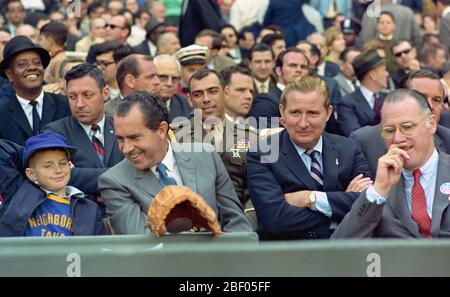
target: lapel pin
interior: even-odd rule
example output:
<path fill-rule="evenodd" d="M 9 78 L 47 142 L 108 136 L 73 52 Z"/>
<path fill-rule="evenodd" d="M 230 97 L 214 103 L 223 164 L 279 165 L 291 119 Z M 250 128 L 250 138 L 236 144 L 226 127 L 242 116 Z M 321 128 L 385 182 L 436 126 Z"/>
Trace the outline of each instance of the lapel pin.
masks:
<path fill-rule="evenodd" d="M 339 166 L 339 162 L 337 158 L 336 161 L 336 166 Z"/>
<path fill-rule="evenodd" d="M 440 188 L 440 192 L 445 195 L 449 195 L 450 193 L 450 183 L 445 183 L 441 185 Z M 450 197 L 449 198 L 450 200 Z"/>
<path fill-rule="evenodd" d="M 114 131 L 112 130 L 109 131 L 111 132 L 109 133 L 114 134 Z"/>

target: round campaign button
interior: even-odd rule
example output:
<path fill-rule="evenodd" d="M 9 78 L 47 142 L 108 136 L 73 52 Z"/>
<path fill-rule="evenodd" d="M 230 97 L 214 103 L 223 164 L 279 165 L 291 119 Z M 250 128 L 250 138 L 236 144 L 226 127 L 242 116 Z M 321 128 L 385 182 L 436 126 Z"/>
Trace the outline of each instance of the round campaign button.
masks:
<path fill-rule="evenodd" d="M 441 193 L 446 194 L 450 194 L 450 183 L 445 183 L 441 185 L 440 188 Z"/>

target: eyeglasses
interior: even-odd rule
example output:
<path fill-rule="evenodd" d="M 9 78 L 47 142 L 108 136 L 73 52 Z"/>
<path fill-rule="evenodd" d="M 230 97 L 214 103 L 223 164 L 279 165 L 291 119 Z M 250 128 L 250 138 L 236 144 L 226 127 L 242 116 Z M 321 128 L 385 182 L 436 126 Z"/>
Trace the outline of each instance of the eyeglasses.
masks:
<path fill-rule="evenodd" d="M 403 53 L 404 55 L 409 54 L 412 49 L 413 48 L 408 48 L 410 49 L 406 49 L 400 52 L 394 54 L 395 57 L 401 57 Z"/>
<path fill-rule="evenodd" d="M 418 122 L 414 123 L 410 123 L 410 122 L 400 124 L 398 128 L 394 126 L 387 126 L 381 127 L 380 125 L 380 132 L 381 136 L 385 139 L 392 139 L 396 133 L 397 129 L 405 136 L 411 136 L 419 125 L 426 120 L 424 119 L 423 119 Z"/>
<path fill-rule="evenodd" d="M 102 68 L 106 68 L 110 65 L 115 63 L 115 61 L 109 61 L 111 62 L 105 61 L 96 61 L 96 63 L 95 63 L 98 67 Z"/>
<path fill-rule="evenodd" d="M 170 76 L 163 74 L 157 74 L 158 77 L 160 81 L 161 82 L 163 83 L 169 80 L 170 79 L 173 84 L 178 84 L 180 81 L 180 77 L 176 76 Z"/>
<path fill-rule="evenodd" d="M 103 27 L 106 29 L 109 28 L 113 29 L 118 28 L 123 29 L 123 27 L 117 25 L 111 24 L 107 24 Z"/>

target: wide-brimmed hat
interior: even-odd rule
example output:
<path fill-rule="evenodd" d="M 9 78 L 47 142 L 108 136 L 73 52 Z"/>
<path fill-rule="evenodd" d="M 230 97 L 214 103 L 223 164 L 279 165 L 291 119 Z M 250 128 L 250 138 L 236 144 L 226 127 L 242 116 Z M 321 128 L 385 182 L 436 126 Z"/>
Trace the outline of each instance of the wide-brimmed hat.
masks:
<path fill-rule="evenodd" d="M 0 75 L 6 76 L 4 71 L 9 68 L 11 60 L 15 55 L 21 52 L 28 50 L 33 50 L 37 52 L 41 58 L 41 62 L 45 70 L 48 65 L 50 61 L 50 55 L 48 51 L 40 47 L 35 45 L 28 37 L 24 36 L 15 36 L 7 42 L 4 48 L 3 56 L 3 60 L 0 64 Z"/>

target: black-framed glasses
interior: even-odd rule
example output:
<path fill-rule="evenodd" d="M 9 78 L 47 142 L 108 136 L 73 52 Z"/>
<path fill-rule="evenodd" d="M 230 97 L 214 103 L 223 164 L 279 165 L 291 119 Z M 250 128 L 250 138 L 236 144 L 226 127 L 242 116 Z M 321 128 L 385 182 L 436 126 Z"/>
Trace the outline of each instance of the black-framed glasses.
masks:
<path fill-rule="evenodd" d="M 118 28 L 123 29 L 123 27 L 113 24 L 107 24 L 103 27 L 106 29 L 109 28 L 113 29 Z"/>
<path fill-rule="evenodd" d="M 163 74 L 157 74 L 158 77 L 160 81 L 161 82 L 163 83 L 169 80 L 169 79 L 171 80 L 173 84 L 178 84 L 180 81 L 180 77 L 178 76 L 170 76 Z"/>
<path fill-rule="evenodd" d="M 410 49 L 406 49 L 400 52 L 394 54 L 395 57 L 401 57 L 403 53 L 404 54 L 409 54 L 412 49 L 413 48 L 408 48 Z"/>
<path fill-rule="evenodd" d="M 111 62 L 105 61 L 96 61 L 95 63 L 98 67 L 102 68 L 106 68 L 110 65 L 115 63 L 115 61 L 109 61 Z"/>

